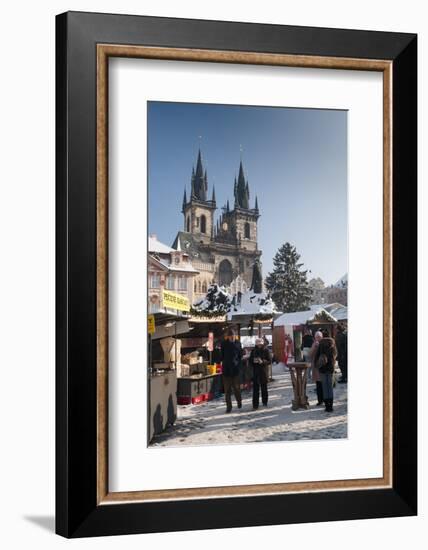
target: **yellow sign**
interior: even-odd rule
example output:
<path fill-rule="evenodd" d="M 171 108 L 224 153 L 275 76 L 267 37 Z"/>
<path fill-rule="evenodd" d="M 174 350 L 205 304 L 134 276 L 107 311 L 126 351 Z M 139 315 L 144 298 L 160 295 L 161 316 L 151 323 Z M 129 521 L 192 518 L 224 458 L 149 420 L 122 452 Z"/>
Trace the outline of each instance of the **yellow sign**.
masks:
<path fill-rule="evenodd" d="M 165 308 L 183 311 L 190 311 L 190 303 L 187 297 L 180 294 L 174 292 L 168 291 L 164 289 L 163 292 L 163 308 Z"/>
<path fill-rule="evenodd" d="M 148 314 L 148 333 L 150 334 L 154 334 L 155 332 L 155 319 L 154 315 L 150 314 L 149 316 Z"/>

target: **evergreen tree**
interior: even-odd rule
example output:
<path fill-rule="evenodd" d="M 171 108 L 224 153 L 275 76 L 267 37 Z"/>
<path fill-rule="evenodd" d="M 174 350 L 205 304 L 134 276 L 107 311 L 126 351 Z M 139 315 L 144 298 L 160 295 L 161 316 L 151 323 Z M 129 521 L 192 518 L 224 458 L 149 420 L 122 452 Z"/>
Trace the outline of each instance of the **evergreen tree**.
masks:
<path fill-rule="evenodd" d="M 302 270 L 303 263 L 299 263 L 300 256 L 297 252 L 294 246 L 287 242 L 280 247 L 273 260 L 274 268 L 272 272 L 268 274 L 265 283 L 278 309 L 283 312 L 287 313 L 297 311 L 303 311 L 309 309 L 312 293 L 307 278 L 307 270 Z"/>

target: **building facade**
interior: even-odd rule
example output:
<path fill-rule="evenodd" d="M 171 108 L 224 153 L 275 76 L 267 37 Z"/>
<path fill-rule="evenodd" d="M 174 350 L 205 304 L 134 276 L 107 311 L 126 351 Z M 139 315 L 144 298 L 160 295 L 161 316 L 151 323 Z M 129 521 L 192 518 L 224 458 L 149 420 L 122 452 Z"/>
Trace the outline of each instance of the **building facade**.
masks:
<path fill-rule="evenodd" d="M 182 251 L 178 251 L 158 241 L 155 235 L 150 235 L 148 245 L 148 313 L 154 313 L 163 311 L 162 292 L 163 289 L 177 293 L 188 298 L 191 305 L 195 299 L 194 292 L 194 279 L 199 273 L 192 265 L 188 254 Z"/>
<path fill-rule="evenodd" d="M 185 190 L 182 204 L 183 222 L 183 230 L 179 231 L 173 245 L 174 249 L 187 253 L 194 268 L 199 272 L 194 278 L 194 290 L 195 300 L 202 298 L 205 294 L 209 285 L 214 282 L 225 287 L 232 293 L 247 291 L 251 287 L 254 263 L 258 262 L 262 253 L 258 248 L 258 220 L 260 216 L 257 197 L 255 199 L 254 208 L 250 208 L 250 193 L 248 181 L 245 177 L 241 160 L 238 175 L 233 184 L 233 209 L 228 200 L 220 210 L 220 215 L 216 216 L 217 206 L 214 186 L 209 199 L 207 171 L 203 168 L 201 153 L 199 150 L 196 167 L 192 169 L 190 198 Z"/>

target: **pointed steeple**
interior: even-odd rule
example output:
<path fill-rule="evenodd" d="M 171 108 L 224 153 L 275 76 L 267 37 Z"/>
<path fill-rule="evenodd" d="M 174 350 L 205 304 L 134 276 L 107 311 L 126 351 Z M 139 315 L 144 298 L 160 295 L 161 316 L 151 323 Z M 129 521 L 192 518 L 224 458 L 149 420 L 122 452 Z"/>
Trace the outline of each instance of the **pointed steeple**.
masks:
<path fill-rule="evenodd" d="M 212 202 L 216 203 L 214 202 L 216 202 L 215 187 L 213 184 L 212 196 L 212 200 L 211 198 Z"/>
<path fill-rule="evenodd" d="M 199 148 L 196 166 L 196 172 L 194 169 L 192 172 L 192 198 L 202 201 L 207 201 L 207 190 L 208 188 L 207 173 L 203 168 L 201 152 Z"/>
<path fill-rule="evenodd" d="M 195 171 L 193 166 L 192 168 L 191 185 L 191 194 L 190 196 L 192 200 L 195 196 Z"/>
<path fill-rule="evenodd" d="M 187 204 L 187 199 L 186 188 L 185 186 L 184 191 L 182 207 L 182 212 L 184 212 L 186 204 Z"/>
<path fill-rule="evenodd" d="M 258 212 L 259 208 L 258 203 L 258 199 L 256 195 L 255 202 L 255 210 L 257 210 Z"/>
<path fill-rule="evenodd" d="M 196 169 L 196 174 L 195 174 L 197 178 L 202 178 L 203 176 L 203 170 L 202 163 L 201 152 L 199 148 L 198 153 Z"/>
<path fill-rule="evenodd" d="M 227 199 L 226 210 L 228 212 L 230 212 L 230 208 L 229 199 Z"/>
<path fill-rule="evenodd" d="M 246 182 L 243 169 L 242 160 L 240 162 L 238 180 L 236 186 L 236 206 L 244 209 L 248 209 L 249 205 L 248 201 L 249 195 L 248 182 Z"/>

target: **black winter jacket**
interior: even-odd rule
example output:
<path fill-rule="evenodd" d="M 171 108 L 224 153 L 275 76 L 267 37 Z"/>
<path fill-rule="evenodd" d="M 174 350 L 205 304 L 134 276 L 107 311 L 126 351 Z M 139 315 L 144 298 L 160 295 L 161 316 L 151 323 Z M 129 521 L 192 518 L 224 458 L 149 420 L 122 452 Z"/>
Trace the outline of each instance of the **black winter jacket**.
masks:
<path fill-rule="evenodd" d="M 224 340 L 221 345 L 222 371 L 224 376 L 231 377 L 238 376 L 241 364 L 243 354 L 242 349 L 241 343 L 238 341 L 234 341 Z"/>
<path fill-rule="evenodd" d="M 256 346 L 251 352 L 249 360 L 251 365 L 254 367 L 255 366 L 260 366 L 261 364 L 257 362 L 255 364 L 254 359 L 256 358 L 260 358 L 263 362 L 263 366 L 267 365 L 271 363 L 271 356 L 269 350 L 265 347 L 260 348 Z"/>

